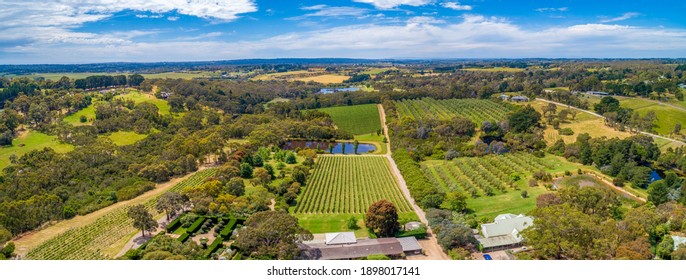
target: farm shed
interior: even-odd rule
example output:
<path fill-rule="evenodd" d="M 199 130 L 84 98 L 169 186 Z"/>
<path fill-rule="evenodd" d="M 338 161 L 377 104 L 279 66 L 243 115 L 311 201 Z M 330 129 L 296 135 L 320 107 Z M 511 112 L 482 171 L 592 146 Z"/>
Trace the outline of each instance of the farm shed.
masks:
<path fill-rule="evenodd" d="M 529 100 L 529 98 L 525 96 L 515 96 L 511 98 L 511 101 L 518 102 L 528 102 Z"/>
<path fill-rule="evenodd" d="M 533 224 L 533 218 L 524 215 L 502 214 L 496 217 L 493 223 L 483 224 L 481 226 L 481 230 L 483 237 L 477 239 L 480 243 L 485 251 L 490 251 L 515 247 L 521 244 L 522 238 L 519 233 Z"/>
<path fill-rule="evenodd" d="M 606 96 L 610 95 L 609 93 L 600 91 L 587 91 L 587 94 L 592 95 Z"/>
<path fill-rule="evenodd" d="M 337 233 L 326 233 L 325 236 L 325 244 L 328 245 L 352 244 L 353 244 L 357 242 L 357 240 L 353 232 L 339 232 Z"/>
<path fill-rule="evenodd" d="M 372 255 L 383 255 L 399 257 L 403 254 L 403 248 L 400 242 L 395 238 L 381 238 L 377 239 L 362 239 L 353 244 L 331 245 L 327 245 L 324 243 L 316 243 L 300 244 L 301 248 L 308 259 L 317 260 L 347 260 L 363 258 Z"/>
<path fill-rule="evenodd" d="M 403 251 L 406 255 L 410 255 L 421 254 L 422 252 L 422 247 L 414 236 L 409 237 L 397 238 L 398 242 L 399 241 Z"/>

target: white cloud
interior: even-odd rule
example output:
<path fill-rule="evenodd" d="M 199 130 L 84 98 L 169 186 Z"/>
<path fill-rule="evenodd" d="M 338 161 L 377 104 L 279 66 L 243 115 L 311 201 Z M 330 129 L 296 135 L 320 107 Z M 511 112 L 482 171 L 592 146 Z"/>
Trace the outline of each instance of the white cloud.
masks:
<path fill-rule="evenodd" d="M 175 16 L 169 16 L 168 18 L 167 16 L 167 20 L 172 21 L 176 21 L 181 17 Z"/>
<path fill-rule="evenodd" d="M 539 8 L 535 9 L 535 11 L 542 12 L 565 12 L 569 10 L 568 7 L 562 7 L 558 8 Z"/>
<path fill-rule="evenodd" d="M 608 23 L 613 22 L 622 21 L 636 17 L 640 15 L 640 13 L 632 12 L 628 12 L 618 17 L 600 20 L 600 22 L 604 23 Z"/>
<path fill-rule="evenodd" d="M 149 0 L 145 1 L 131 0 L 3 0 L 0 9 L 0 42 L 8 40 L 23 40 L 40 43 L 51 42 L 95 44 L 101 43 L 118 44 L 126 44 L 129 40 L 109 37 L 91 33 L 72 31 L 88 23 L 104 20 L 119 12 L 127 10 L 138 12 L 152 13 L 152 15 L 142 14 L 135 14 L 139 18 L 161 18 L 162 14 L 174 11 L 174 13 L 219 21 L 231 21 L 236 19 L 242 14 L 256 11 L 257 7 L 254 0 Z M 168 20 L 176 20 L 176 16 L 169 16 Z"/>
<path fill-rule="evenodd" d="M 292 32 L 260 40 L 222 41 L 219 34 L 205 34 L 202 41 L 199 37 L 157 42 L 134 42 L 130 39 L 116 45 L 106 42 L 114 36 L 100 36 L 87 38 L 83 40 L 100 39 L 104 42 L 85 44 L 69 42 L 59 43 L 37 43 L 18 46 L 0 52 L 0 63 L 74 63 L 116 61 L 163 61 L 178 60 L 187 61 L 255 58 L 298 57 L 411 58 L 458 58 L 585 57 L 683 57 L 686 46 L 686 30 L 609 24 L 585 24 L 537 29 L 524 28 L 505 19 L 475 15 L 465 15 L 461 19 L 451 22 L 446 22 L 429 17 L 416 17 L 398 24 L 369 24 L 344 26 L 305 32 Z"/>
<path fill-rule="evenodd" d="M 443 7 L 455 10 L 467 11 L 472 10 L 473 7 L 469 5 L 462 5 L 458 2 L 444 2 L 440 4 L 442 5 Z"/>
<path fill-rule="evenodd" d="M 434 0 L 352 0 L 360 3 L 366 3 L 374 5 L 377 9 L 392 9 L 403 5 L 410 6 L 422 6 L 434 3 Z"/>
<path fill-rule="evenodd" d="M 332 7 L 325 5 L 315 5 L 301 8 L 301 10 L 312 11 L 314 12 L 299 16 L 287 18 L 285 19 L 290 20 L 300 20 L 309 17 L 361 17 L 366 15 L 370 11 L 367 9 L 355 7 Z"/>

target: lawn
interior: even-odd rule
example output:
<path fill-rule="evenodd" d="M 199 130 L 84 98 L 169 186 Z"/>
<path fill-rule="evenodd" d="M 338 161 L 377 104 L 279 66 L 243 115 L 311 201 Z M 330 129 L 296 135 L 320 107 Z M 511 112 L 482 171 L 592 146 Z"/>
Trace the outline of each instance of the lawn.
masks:
<path fill-rule="evenodd" d="M 354 231 L 356 237 L 361 238 L 368 237 L 368 231 L 364 223 L 365 215 L 363 214 L 296 214 L 293 216 L 297 217 L 300 225 L 314 234 L 341 232 Z M 413 212 L 407 212 L 403 213 L 399 213 L 399 221 L 401 225 L 411 221 L 418 221 L 418 216 Z M 348 228 L 347 221 L 353 215 L 357 220 L 358 229 L 352 230 Z"/>
<path fill-rule="evenodd" d="M 363 105 L 345 106 L 317 109 L 330 115 L 334 123 L 337 127 L 354 135 L 368 134 L 376 131 L 381 128 L 380 118 L 377 104 L 367 104 Z"/>
<path fill-rule="evenodd" d="M 9 157 L 14 154 L 20 157 L 28 152 L 32 150 L 41 149 L 48 147 L 53 149 L 59 153 L 65 153 L 73 150 L 74 149 L 73 145 L 60 143 L 57 139 L 57 137 L 34 131 L 29 131 L 25 134 L 21 135 L 13 140 L 13 146 L 0 148 L 0 169 L 5 169 L 10 163 Z"/>
<path fill-rule="evenodd" d="M 630 98 L 631 99 L 622 98 L 620 102 L 621 106 L 634 109 L 634 111 L 639 112 L 643 116 L 649 111 L 655 111 L 657 118 L 657 127 L 654 128 L 656 132 L 662 135 L 670 135 L 673 131 L 676 124 L 679 123 L 686 127 L 686 111 L 679 110 L 675 108 L 646 99 Z M 684 134 L 686 131 L 683 127 L 681 131 Z"/>
<path fill-rule="evenodd" d="M 139 134 L 135 132 L 129 131 L 119 131 L 117 132 L 111 133 L 108 135 L 100 135 L 100 137 L 104 137 L 110 139 L 115 145 L 120 146 L 130 145 L 135 143 L 145 138 L 149 135 L 145 134 Z"/>

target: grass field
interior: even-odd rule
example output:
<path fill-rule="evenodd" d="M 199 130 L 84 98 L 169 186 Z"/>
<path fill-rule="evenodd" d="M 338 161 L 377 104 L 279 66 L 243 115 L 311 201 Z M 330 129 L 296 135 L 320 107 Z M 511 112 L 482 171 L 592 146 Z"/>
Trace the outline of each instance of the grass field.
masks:
<path fill-rule="evenodd" d="M 328 73 L 323 70 L 325 69 L 312 69 L 308 70 L 301 70 L 284 72 L 264 74 L 253 77 L 251 80 L 260 80 L 264 81 L 275 80 L 297 81 L 310 82 L 316 82 L 326 84 L 336 84 L 341 83 L 351 77 L 343 75 Z"/>
<path fill-rule="evenodd" d="M 93 121 L 96 117 L 95 112 L 95 106 L 96 102 L 93 102 L 92 104 L 87 107 L 67 116 L 63 118 L 63 121 L 70 124 L 74 126 L 87 125 L 92 125 Z M 86 116 L 87 118 L 87 122 L 81 122 L 80 119 L 81 116 Z"/>
<path fill-rule="evenodd" d="M 673 131 L 676 124 L 681 123 L 683 127 L 686 127 L 686 111 L 681 110 L 662 104 L 650 100 L 634 98 L 620 98 L 620 104 L 621 106 L 633 109 L 643 116 L 649 111 L 655 111 L 657 118 L 657 127 L 654 128 L 656 132 L 662 135 L 670 135 Z M 686 128 L 682 128 L 681 132 L 686 134 Z"/>
<path fill-rule="evenodd" d="M 57 139 L 57 137 L 34 131 L 29 131 L 26 133 L 21 135 L 13 140 L 13 145 L 10 147 L 4 147 L 0 148 L 0 170 L 6 168 L 10 163 L 9 157 L 14 154 L 18 157 L 20 157 L 28 152 L 32 150 L 42 149 L 47 147 L 53 149 L 59 153 L 65 153 L 73 150 L 74 149 L 73 145 L 60 143 Z"/>
<path fill-rule="evenodd" d="M 364 224 L 365 214 L 294 214 L 298 219 L 300 225 L 314 234 L 338 232 L 354 231 L 356 237 L 361 238 L 368 237 L 368 230 Z M 399 221 L 401 225 L 411 221 L 417 221 L 419 220 L 417 216 L 414 212 L 404 212 L 399 214 Z M 351 216 L 356 217 L 358 229 L 349 229 L 347 223 L 348 220 Z"/>
<path fill-rule="evenodd" d="M 368 134 L 374 132 L 381 128 L 380 118 L 377 104 L 364 104 L 366 105 L 343 106 L 318 109 L 318 110 L 329 114 L 337 127 L 354 135 Z"/>
<path fill-rule="evenodd" d="M 7 76 L 10 77 L 25 77 L 32 78 L 43 77 L 43 78 L 55 81 L 59 80 L 61 77 L 66 76 L 72 79 L 81 79 L 85 78 L 89 76 L 102 75 L 130 75 L 133 73 L 118 73 L 96 72 L 86 72 L 82 73 L 38 73 L 30 75 Z M 201 71 L 193 71 L 189 72 L 168 72 L 152 74 L 140 74 L 147 79 L 159 78 L 184 79 L 202 78 L 205 77 L 218 76 L 218 74 L 213 72 Z"/>
<path fill-rule="evenodd" d="M 365 213 L 370 205 L 375 202 L 384 199 L 388 200 L 396 206 L 399 212 L 412 212 L 412 208 L 404 197 L 395 178 L 391 172 L 388 161 L 385 157 L 375 156 L 320 156 L 317 162 L 317 166 L 310 178 L 306 187 L 298 199 L 298 203 L 294 213 L 343 214 Z"/>
<path fill-rule="evenodd" d="M 467 207 L 473 211 L 478 217 L 491 219 L 500 214 L 506 213 L 521 214 L 535 208 L 535 197 L 548 191 L 542 186 L 529 187 L 528 182 L 534 172 L 541 170 L 559 175 L 565 171 L 574 171 L 578 169 L 578 165 L 561 160 L 557 157 L 550 156 L 540 159 L 527 154 L 520 153 L 495 156 L 488 156 L 480 158 L 459 158 L 453 161 L 431 160 L 422 163 L 422 168 L 431 182 L 447 191 L 464 191 L 471 197 L 467 201 Z M 520 175 L 521 179 L 515 183 L 516 188 L 510 185 L 509 176 L 516 173 Z M 522 198 L 521 193 L 524 189 L 529 193 L 529 198 Z"/>
<path fill-rule="evenodd" d="M 135 132 L 129 131 L 119 131 L 117 132 L 111 133 L 108 135 L 102 135 L 99 137 L 104 137 L 109 139 L 116 145 L 121 146 L 130 145 L 135 143 L 145 138 L 149 135 L 145 134 L 139 134 Z"/>
<path fill-rule="evenodd" d="M 158 107 L 160 115 L 169 115 L 171 107 L 166 100 L 157 98 L 153 95 L 145 93 L 142 93 L 138 91 L 133 90 L 126 94 L 115 96 L 116 99 L 126 99 L 133 100 L 135 104 L 143 103 L 144 102 L 148 102 L 153 104 Z"/>
<path fill-rule="evenodd" d="M 154 206 L 161 195 L 164 191 L 153 190 L 131 200 L 123 201 L 85 216 L 80 216 L 64 221 L 33 234 L 34 238 L 29 237 L 17 242 L 17 249 L 27 250 L 26 259 L 47 260 L 72 260 L 105 259 L 112 258 L 122 247 L 110 248 L 115 245 L 125 244 L 131 236 L 139 231 L 132 226 L 131 220 L 127 215 L 128 206 L 141 203 L 150 211 L 155 213 Z M 217 169 L 205 169 L 179 182 L 173 181 L 173 185 L 165 191 L 179 191 L 188 186 L 196 186 L 200 184 L 207 178 L 215 174 Z"/>

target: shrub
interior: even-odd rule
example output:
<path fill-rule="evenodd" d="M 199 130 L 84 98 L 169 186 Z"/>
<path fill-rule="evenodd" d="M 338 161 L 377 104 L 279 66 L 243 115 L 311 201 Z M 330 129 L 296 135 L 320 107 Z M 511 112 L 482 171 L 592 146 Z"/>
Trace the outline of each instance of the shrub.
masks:
<path fill-rule="evenodd" d="M 186 228 L 190 227 L 198 218 L 198 215 L 190 213 L 180 217 L 180 221 L 182 225 L 182 227 Z"/>
<path fill-rule="evenodd" d="M 397 233 L 395 237 L 400 238 L 413 236 L 418 239 L 425 239 L 427 235 L 427 229 L 424 227 L 420 227 L 420 228 L 412 230 L 406 231 L 402 231 L 398 233 Z"/>
<path fill-rule="evenodd" d="M 524 198 L 528 198 L 528 196 L 529 196 L 527 191 L 525 190 L 524 189 L 521 193 L 521 197 Z"/>
<path fill-rule="evenodd" d="M 180 238 L 176 239 L 183 243 L 184 242 L 190 237 L 190 234 L 186 232 L 187 233 L 184 233 L 180 236 L 178 237 Z"/>
<path fill-rule="evenodd" d="M 84 123 L 88 121 L 87 117 L 85 115 L 81 115 L 79 119 L 81 123 Z"/>
<path fill-rule="evenodd" d="M 198 230 L 206 218 L 204 217 L 199 217 L 191 226 L 187 228 L 187 232 L 189 233 L 193 233 Z"/>
<path fill-rule="evenodd" d="M 231 219 L 229 222 L 220 233 L 221 237 L 227 239 L 231 236 L 232 233 L 235 226 L 236 226 L 237 220 L 235 219 Z"/>
<path fill-rule="evenodd" d="M 381 254 L 375 254 L 367 256 L 367 260 L 391 260 L 391 258 L 385 255 Z"/>
<path fill-rule="evenodd" d="M 564 135 L 569 136 L 574 135 L 574 131 L 570 128 L 563 128 L 559 130 L 559 134 L 562 135 Z"/>
<path fill-rule="evenodd" d="M 209 258 L 214 252 L 222 246 L 223 238 L 221 237 L 217 237 L 208 247 L 208 248 L 205 254 L 205 257 Z"/>
<path fill-rule="evenodd" d="M 172 222 L 167 225 L 167 232 L 173 232 L 181 226 L 181 219 L 179 218 L 177 218 L 172 221 Z"/>

